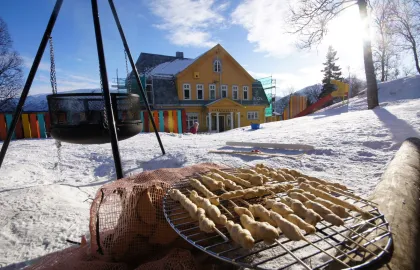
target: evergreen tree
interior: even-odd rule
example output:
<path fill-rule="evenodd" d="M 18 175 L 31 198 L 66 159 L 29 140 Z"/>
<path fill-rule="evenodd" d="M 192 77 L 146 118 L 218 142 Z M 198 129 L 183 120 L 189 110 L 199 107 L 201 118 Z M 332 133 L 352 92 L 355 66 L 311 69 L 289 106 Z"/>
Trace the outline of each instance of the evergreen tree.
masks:
<path fill-rule="evenodd" d="M 320 70 L 324 73 L 324 77 L 322 81 L 323 87 L 319 97 L 320 98 L 324 97 L 331 93 L 334 89 L 334 85 L 331 84 L 331 80 L 338 80 L 343 81 L 341 69 L 335 62 L 339 59 L 336 55 L 337 55 L 337 51 L 336 51 L 331 47 L 333 46 L 329 46 L 326 58 L 327 58 L 327 60 L 323 65 L 325 66 L 323 70 Z"/>

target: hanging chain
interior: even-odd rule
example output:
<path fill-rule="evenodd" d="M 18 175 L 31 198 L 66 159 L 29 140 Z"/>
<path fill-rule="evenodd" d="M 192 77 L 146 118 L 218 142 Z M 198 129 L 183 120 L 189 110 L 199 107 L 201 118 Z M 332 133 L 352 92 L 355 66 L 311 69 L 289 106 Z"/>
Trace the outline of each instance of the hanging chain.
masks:
<path fill-rule="evenodd" d="M 131 93 L 131 80 L 129 74 L 130 76 L 128 66 L 127 52 L 125 51 L 124 50 L 125 56 L 126 72 L 127 76 L 126 80 L 127 86 L 127 92 L 128 94 Z"/>
<path fill-rule="evenodd" d="M 100 83 L 100 87 L 102 95 L 103 112 L 103 116 L 104 120 L 103 125 L 105 129 L 108 129 L 108 121 L 107 117 L 106 106 L 104 96 L 103 84 L 101 74 L 101 67 L 99 66 Z"/>
<path fill-rule="evenodd" d="M 51 36 L 49 37 L 50 53 L 50 80 L 53 94 L 57 94 L 57 85 L 56 78 L 55 63 L 54 54 L 53 41 Z"/>
<path fill-rule="evenodd" d="M 129 94 L 131 94 L 131 80 L 128 67 L 128 58 L 126 49 L 125 51 L 124 49 L 125 57 L 126 70 L 127 76 L 126 80 L 127 86 L 127 92 L 128 96 L 127 96 L 129 104 L 128 105 L 129 107 L 127 111 L 130 115 L 129 117 L 130 121 L 134 116 L 134 112 L 135 108 L 133 108 L 131 96 L 130 98 Z M 125 120 L 123 119 L 122 119 L 123 121 Z"/>
<path fill-rule="evenodd" d="M 52 92 L 54 95 L 57 94 L 57 87 L 56 76 L 55 63 L 54 52 L 53 41 L 52 36 L 49 37 L 50 57 L 50 83 L 51 81 Z M 55 143 L 57 151 L 57 157 L 58 161 L 56 167 L 58 171 L 58 176 L 57 176 L 59 183 L 61 180 L 62 168 L 61 163 L 62 165 L 61 148 L 61 141 L 55 139 Z"/>

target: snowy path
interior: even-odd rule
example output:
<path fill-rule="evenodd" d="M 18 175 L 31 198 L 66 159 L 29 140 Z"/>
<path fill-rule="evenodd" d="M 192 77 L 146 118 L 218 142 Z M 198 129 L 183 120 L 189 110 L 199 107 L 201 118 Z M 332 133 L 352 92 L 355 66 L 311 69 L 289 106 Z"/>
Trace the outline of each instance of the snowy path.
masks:
<path fill-rule="evenodd" d="M 378 182 L 386 166 L 405 138 L 412 136 L 420 137 L 420 99 L 413 99 L 402 103 L 390 104 L 386 107 L 373 110 L 355 111 L 347 112 L 347 107 L 332 109 L 305 117 L 272 123 L 263 124 L 262 129 L 254 131 L 244 128 L 217 134 L 181 135 L 161 133 L 161 138 L 168 154 L 162 157 L 154 134 L 142 134 L 119 143 L 125 174 L 136 173 L 146 170 L 168 167 L 181 167 L 203 162 L 221 162 L 234 166 L 262 162 L 274 167 L 288 167 L 295 168 L 314 176 L 339 181 L 354 188 L 357 193 L 367 195 L 372 191 Z M 60 178 L 56 168 L 57 154 L 53 139 L 45 140 L 20 140 L 11 143 L 0 174 L 0 266 L 23 261 L 43 255 L 69 246 L 65 239 L 79 240 L 81 234 L 87 234 L 89 215 L 90 199 L 102 184 L 113 179 L 115 175 L 110 145 L 79 145 L 63 144 L 62 155 L 62 174 Z M 280 157 L 269 158 L 248 156 L 209 154 L 208 150 L 233 149 L 224 145 L 227 140 L 282 143 L 300 143 L 313 145 L 317 149 L 308 152 L 299 159 Z M 270 152 L 288 153 L 286 151 L 271 150 Z"/>

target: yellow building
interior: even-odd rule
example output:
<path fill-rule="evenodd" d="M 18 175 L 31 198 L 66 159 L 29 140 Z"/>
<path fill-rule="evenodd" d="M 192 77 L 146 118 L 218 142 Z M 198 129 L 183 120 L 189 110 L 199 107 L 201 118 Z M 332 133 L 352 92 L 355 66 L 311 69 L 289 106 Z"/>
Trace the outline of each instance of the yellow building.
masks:
<path fill-rule="evenodd" d="M 175 56 L 170 56 L 142 53 L 136 63 L 137 69 L 142 78 L 142 84 L 146 86 L 147 98 L 153 110 L 185 109 L 186 113 L 187 131 L 195 122 L 199 122 L 199 131 L 215 131 L 220 132 L 239 127 L 248 126 L 252 123 L 265 123 L 265 108 L 269 106 L 269 102 L 260 81 L 259 83 L 219 44 L 194 59 L 183 58 L 183 52 L 177 52 Z M 138 91 L 138 87 L 133 87 L 133 80 L 129 79 L 128 88 L 134 92 Z"/>

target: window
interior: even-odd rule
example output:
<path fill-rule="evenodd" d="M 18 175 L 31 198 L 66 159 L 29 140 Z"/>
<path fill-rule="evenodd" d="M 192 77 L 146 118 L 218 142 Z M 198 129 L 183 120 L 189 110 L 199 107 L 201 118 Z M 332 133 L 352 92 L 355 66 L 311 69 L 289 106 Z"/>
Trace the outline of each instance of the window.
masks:
<path fill-rule="evenodd" d="M 196 121 L 197 123 L 198 121 L 198 113 L 187 113 L 187 130 L 189 131 Z"/>
<path fill-rule="evenodd" d="M 227 98 L 228 86 L 226 85 L 222 85 L 221 88 L 221 98 Z"/>
<path fill-rule="evenodd" d="M 249 111 L 247 114 L 248 120 L 257 120 L 259 119 L 258 112 L 256 111 Z"/>
<path fill-rule="evenodd" d="M 198 84 L 196 85 L 197 93 L 197 100 L 202 100 L 205 98 L 203 97 L 204 91 L 204 85 L 202 84 Z"/>
<path fill-rule="evenodd" d="M 221 64 L 220 60 L 215 60 L 213 64 L 213 71 L 219 73 L 221 72 Z"/>
<path fill-rule="evenodd" d="M 233 100 L 237 100 L 238 98 L 238 86 L 234 85 L 233 87 L 232 85 L 232 98 Z"/>
<path fill-rule="evenodd" d="M 183 84 L 183 88 L 184 98 L 186 100 L 190 100 L 191 98 L 191 88 L 190 84 Z"/>
<path fill-rule="evenodd" d="M 248 86 L 243 86 L 243 98 L 244 100 L 248 100 Z"/>
<path fill-rule="evenodd" d="M 210 84 L 209 87 L 209 99 L 211 100 L 215 100 L 216 98 L 216 85 L 214 84 Z"/>

